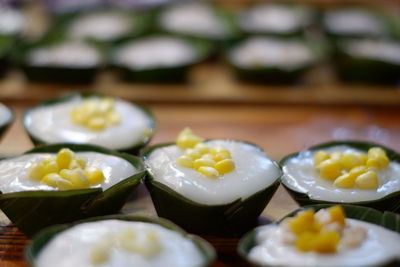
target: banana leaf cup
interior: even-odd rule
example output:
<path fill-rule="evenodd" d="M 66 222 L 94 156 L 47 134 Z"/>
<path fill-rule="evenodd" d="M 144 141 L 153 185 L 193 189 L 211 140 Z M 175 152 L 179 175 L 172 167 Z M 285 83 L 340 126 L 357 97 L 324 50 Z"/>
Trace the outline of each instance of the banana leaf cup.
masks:
<path fill-rule="evenodd" d="M 312 43 L 300 38 L 276 38 L 261 36 L 254 36 L 232 44 L 225 55 L 225 59 L 233 71 L 237 79 L 248 82 L 259 83 L 284 84 L 292 84 L 298 82 L 302 77 L 306 73 L 318 64 L 323 58 L 326 50 L 321 43 L 314 42 Z M 269 45 L 266 43 L 280 43 L 283 45 L 296 45 L 309 55 L 304 58 L 303 62 L 297 62 L 294 65 L 290 62 L 298 59 L 285 59 L 284 49 L 280 51 L 268 52 L 271 48 L 265 47 L 265 53 L 278 54 L 283 55 L 282 62 L 272 62 L 253 56 L 254 62 L 251 62 L 243 56 L 246 49 L 247 56 L 251 56 L 252 50 L 249 46 L 255 46 L 255 42 L 258 42 L 258 49 L 260 49 L 260 43 L 264 41 L 264 45 Z M 244 62 L 240 63 L 238 58 L 241 53 L 241 59 L 239 60 Z M 281 49 L 274 45 L 275 49 Z"/>
<path fill-rule="evenodd" d="M 82 11 L 53 16 L 54 25 L 50 31 L 54 34 L 62 35 L 68 38 L 81 39 L 85 39 L 96 43 L 102 45 L 108 49 L 117 43 L 129 38 L 138 37 L 150 31 L 149 26 L 151 17 L 147 12 L 135 13 L 122 9 L 114 8 L 107 9 L 101 8 L 97 9 L 93 9 L 88 11 Z M 106 36 L 104 31 L 96 31 L 91 32 L 87 30 L 84 32 L 79 32 L 80 28 L 78 22 L 87 20 L 88 19 L 93 19 L 89 22 L 94 23 L 96 16 L 104 20 L 100 23 L 105 23 L 104 19 L 108 16 L 123 18 L 126 22 L 124 31 Z M 99 26 L 105 26 L 104 24 Z"/>
<path fill-rule="evenodd" d="M 256 35 L 261 35 L 285 38 L 300 38 L 313 27 L 317 18 L 317 12 L 312 7 L 305 5 L 281 3 L 262 3 L 260 4 L 256 4 L 241 12 L 236 16 L 235 21 L 238 29 L 243 32 L 243 34 L 247 36 Z M 259 19 L 264 18 L 263 22 Z M 271 17 L 274 21 L 270 21 Z"/>
<path fill-rule="evenodd" d="M 216 257 L 216 253 L 213 247 L 207 242 L 199 237 L 187 233 L 170 221 L 160 218 L 145 217 L 129 215 L 112 215 L 110 216 L 97 217 L 68 224 L 52 226 L 47 228 L 35 235 L 32 241 L 26 249 L 25 252 L 25 258 L 30 265 L 36 266 L 38 256 L 41 252 L 51 240 L 64 231 L 69 229 L 74 226 L 84 223 L 101 221 L 106 220 L 118 220 L 134 222 L 141 222 L 159 225 L 168 230 L 176 232 L 194 244 L 201 254 L 203 259 L 203 263 L 200 266 L 204 267 L 209 266 L 213 263 Z"/>
<path fill-rule="evenodd" d="M 340 38 L 383 38 L 388 37 L 392 34 L 391 32 L 390 19 L 388 15 L 378 9 L 367 8 L 367 7 L 348 6 L 346 7 L 338 7 L 325 10 L 325 11 L 321 18 L 321 24 L 326 35 L 332 40 Z"/>
<path fill-rule="evenodd" d="M 336 41 L 336 49 L 333 61 L 337 75 L 342 80 L 346 82 L 371 84 L 379 84 L 396 85 L 400 80 L 400 57 L 398 56 L 400 53 L 400 46 L 399 41 L 387 39 L 378 40 L 366 39 L 340 39 Z"/>
<path fill-rule="evenodd" d="M 14 42 L 14 38 L 11 36 L 7 36 L 3 35 L 3 37 L 0 33 L 0 78 L 4 77 L 4 76 L 8 70 L 11 64 L 10 55 L 12 51 L 12 47 Z"/>
<path fill-rule="evenodd" d="M 245 198 L 239 198 L 233 201 L 227 203 L 211 205 L 197 202 L 188 198 L 159 181 L 156 181 L 152 175 L 152 170 L 148 166 L 148 173 L 145 180 L 145 184 L 149 192 L 158 215 L 172 221 L 191 233 L 228 237 L 239 237 L 257 224 L 257 220 L 279 186 L 279 175 L 270 184 Z M 153 151 L 175 144 L 173 143 L 166 143 L 143 149 L 141 155 L 145 162 Z M 253 144 L 242 142 L 251 145 L 262 151 L 262 149 Z M 277 163 L 273 163 L 278 168 Z"/>
<path fill-rule="evenodd" d="M 113 48 L 110 57 L 110 65 L 121 75 L 124 80 L 133 82 L 156 83 L 169 83 L 182 82 L 186 81 L 188 72 L 191 67 L 205 60 L 210 55 L 212 48 L 209 43 L 200 40 L 196 40 L 173 36 L 161 35 L 150 35 L 142 38 L 125 40 L 117 45 Z M 187 44 L 192 48 L 194 56 L 191 60 L 179 63 L 168 65 L 158 65 L 141 67 L 137 66 L 129 66 L 120 62 L 117 55 L 120 49 L 139 42 L 145 42 L 154 38 L 173 38 L 178 41 L 182 41 Z"/>
<path fill-rule="evenodd" d="M 13 122 L 15 118 L 14 112 L 8 107 L 5 105 L 0 103 L 0 112 L 1 116 L 5 115 L 5 118 L 0 118 L 0 141 L 3 135 L 7 130 Z"/>
<path fill-rule="evenodd" d="M 6 215 L 21 231 L 30 236 L 46 226 L 63 223 L 69 223 L 81 219 L 94 216 L 106 215 L 119 212 L 131 194 L 140 183 L 146 172 L 141 160 L 137 157 L 126 154 L 122 154 L 111 150 L 96 146 L 88 145 L 54 144 L 55 145 L 40 146 L 29 151 L 24 154 L 41 153 L 56 153 L 63 148 L 69 148 L 76 152 L 81 152 L 90 151 L 110 155 L 124 159 L 136 169 L 136 173 L 111 186 L 106 190 L 99 188 L 92 188 L 58 191 L 48 191 L 44 190 L 24 191 L 0 194 L 0 208 Z"/>
<path fill-rule="evenodd" d="M 372 200 L 350 201 L 345 201 L 341 200 L 335 201 L 329 201 L 325 200 L 321 197 L 314 199 L 306 189 L 301 189 L 297 187 L 291 182 L 288 181 L 288 175 L 285 169 L 286 164 L 292 159 L 293 159 L 305 152 L 313 152 L 337 146 L 348 146 L 366 153 L 371 147 L 379 147 L 386 151 L 386 153 L 391 162 L 400 163 L 400 155 L 395 151 L 389 148 L 374 143 L 357 141 L 335 141 L 331 142 L 325 143 L 311 147 L 307 150 L 289 155 L 285 157 L 280 161 L 280 165 L 283 171 L 283 174 L 280 182 L 297 203 L 302 206 L 306 205 L 323 204 L 348 204 L 369 207 L 382 211 L 390 211 L 400 213 L 400 190 L 388 194 L 380 198 Z M 293 177 L 293 179 L 300 179 L 297 177 Z M 347 190 L 346 188 L 341 190 Z"/>
<path fill-rule="evenodd" d="M 28 80 L 38 82 L 76 84 L 87 84 L 92 82 L 99 71 L 105 67 L 106 53 L 105 47 L 89 40 L 77 40 L 69 39 L 59 34 L 49 33 L 39 40 L 35 41 L 25 41 L 18 45 L 12 59 L 23 71 Z M 76 47 L 71 47 L 75 43 L 85 47 L 87 53 L 90 48 L 92 55 L 91 62 L 79 62 L 80 59 L 75 55 L 69 55 L 69 57 L 75 58 L 75 62 L 65 62 L 66 49 L 64 46 L 64 59 L 51 59 L 44 63 L 33 63 L 31 58 L 33 53 L 39 49 L 43 49 L 42 51 L 58 48 L 62 45 L 71 45 L 70 52 L 77 51 Z M 93 54 L 97 54 L 95 60 Z M 45 56 L 42 55 L 42 61 Z"/>
<path fill-rule="evenodd" d="M 188 3 L 180 3 L 167 5 L 158 9 L 153 12 L 154 22 L 155 25 L 153 27 L 155 32 L 178 36 L 190 39 L 209 43 L 212 48 L 212 54 L 216 54 L 219 49 L 223 49 L 225 45 L 240 38 L 241 34 L 235 23 L 234 15 L 229 11 L 215 6 L 209 3 L 204 3 L 193 1 L 188 1 Z M 187 25 L 193 24 L 192 19 L 187 14 L 195 10 L 198 9 L 198 14 L 203 14 L 204 20 L 210 22 L 210 20 L 216 23 L 213 28 L 210 27 L 208 31 L 204 28 L 200 30 L 195 28 L 190 29 Z M 209 13 L 209 16 L 213 16 L 215 19 L 207 18 L 204 13 Z M 194 20 L 199 19 L 199 15 L 195 14 L 196 18 Z M 196 25 L 193 27 L 205 27 L 201 25 Z M 201 21 L 197 21 L 197 24 L 201 24 Z M 176 23 L 178 20 L 180 23 Z M 186 24 L 186 26 L 181 26 Z"/>
<path fill-rule="evenodd" d="M 389 230 L 396 232 L 400 234 L 400 215 L 391 212 L 385 211 L 378 211 L 374 209 L 365 207 L 350 205 L 341 205 L 345 211 L 346 217 L 378 225 L 383 227 Z M 238 254 L 244 259 L 252 266 L 261 266 L 255 262 L 251 261 L 248 256 L 251 250 L 256 244 L 256 236 L 257 232 L 262 226 L 254 229 L 245 235 L 240 241 L 237 248 Z M 319 204 L 313 205 L 305 206 L 287 215 L 277 223 L 288 217 L 292 217 L 298 213 L 307 209 L 312 209 L 316 211 L 327 208 L 331 207 L 333 205 L 325 204 Z M 379 266 L 396 266 L 400 263 L 400 259 L 394 259 L 390 258 L 378 265 Z M 272 265 L 261 265 L 264 266 L 274 266 Z"/>
<path fill-rule="evenodd" d="M 30 129 L 30 124 L 35 122 L 29 120 L 30 114 L 37 108 L 48 107 L 59 104 L 66 103 L 72 101 L 76 98 L 79 98 L 83 100 L 88 99 L 94 97 L 106 97 L 105 95 L 90 93 L 82 93 L 80 94 L 73 94 L 58 98 L 42 102 L 41 104 L 26 111 L 24 115 L 23 120 L 24 127 L 30 138 L 33 144 L 37 146 L 42 145 L 50 144 L 51 142 L 38 135 L 33 133 Z M 116 149 L 121 152 L 124 152 L 132 154 L 138 154 L 139 150 L 144 147 L 149 143 L 153 136 L 156 129 L 156 121 L 154 116 L 152 112 L 147 108 L 143 106 L 131 103 L 130 104 L 134 107 L 141 111 L 146 118 L 148 119 L 149 123 L 148 127 L 139 140 L 126 146 Z M 74 143 L 77 141 L 69 140 L 65 140 L 61 142 L 67 142 Z M 107 144 L 103 143 L 102 146 L 107 148 Z M 68 113 L 66 116 L 70 116 Z"/>

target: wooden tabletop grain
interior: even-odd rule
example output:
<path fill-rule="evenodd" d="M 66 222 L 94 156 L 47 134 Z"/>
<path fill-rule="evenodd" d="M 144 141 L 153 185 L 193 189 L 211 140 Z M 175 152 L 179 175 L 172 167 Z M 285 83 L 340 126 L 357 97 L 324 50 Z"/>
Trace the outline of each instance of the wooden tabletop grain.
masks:
<path fill-rule="evenodd" d="M 152 144 L 174 140 L 177 133 L 187 125 L 200 135 L 209 138 L 230 138 L 251 141 L 263 147 L 272 158 L 278 160 L 287 154 L 300 150 L 317 143 L 334 139 L 355 139 L 368 140 L 384 144 L 396 150 L 400 150 L 400 107 L 393 106 L 389 107 L 337 106 L 325 106 L 255 105 L 242 104 L 228 105 L 200 104 L 149 104 L 158 120 L 158 128 Z M 3 217 L 0 229 L 0 266 L 26 266 L 22 254 L 24 248 L 29 240 L 14 227 L 9 225 L 7 220 Z M 26 102 L 12 102 L 8 103 L 14 110 L 16 114 L 16 120 L 4 137 L 0 145 L 0 156 L 6 156 L 17 155 L 33 147 L 21 125 L 21 115 L 27 107 Z M 238 240 L 205 236 L 218 250 L 219 259 L 213 266 L 245 266 L 235 251 Z M 263 219 L 276 220 L 294 209 L 298 206 L 281 187 L 271 201 L 262 214 Z M 141 188 L 133 201 L 129 202 L 123 209 L 124 213 L 156 215 L 151 201 L 145 189 Z"/>

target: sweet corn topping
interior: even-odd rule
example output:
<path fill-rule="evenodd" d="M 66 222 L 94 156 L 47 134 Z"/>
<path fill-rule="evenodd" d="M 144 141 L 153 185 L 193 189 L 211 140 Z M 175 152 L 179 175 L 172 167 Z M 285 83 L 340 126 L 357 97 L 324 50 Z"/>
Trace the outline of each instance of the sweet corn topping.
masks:
<path fill-rule="evenodd" d="M 226 149 L 219 146 L 211 147 L 204 143 L 204 139 L 194 134 L 189 128 L 186 128 L 180 132 L 176 141 L 177 146 L 183 150 L 183 155 L 176 160 L 177 164 L 189 168 L 193 168 L 198 172 L 209 178 L 217 178 L 227 173 L 231 172 L 236 168 L 230 152 Z"/>
<path fill-rule="evenodd" d="M 316 213 L 312 210 L 307 210 L 299 213 L 295 216 L 284 220 L 281 224 L 286 231 L 288 231 L 287 235 L 293 235 L 295 238 L 288 238 L 285 240 L 295 246 L 299 251 L 306 252 L 314 251 L 315 252 L 324 254 L 337 252 L 339 245 L 344 249 L 348 249 L 360 246 L 366 237 L 366 233 L 365 229 L 357 227 L 357 228 L 346 225 L 346 219 L 345 214 L 341 206 L 334 206 L 327 209 L 321 209 Z M 350 243 L 351 237 L 347 236 L 357 231 L 358 238 Z"/>
<path fill-rule="evenodd" d="M 370 190 L 377 189 L 379 185 L 379 178 L 376 170 L 388 167 L 390 161 L 385 151 L 379 147 L 374 147 L 369 150 L 367 154 L 361 153 L 348 153 L 334 152 L 329 154 L 322 150 L 317 152 L 314 156 L 314 167 L 318 170 L 321 177 L 328 180 L 332 180 L 335 186 L 343 188 L 351 188 L 355 187 L 359 189 Z"/>
<path fill-rule="evenodd" d="M 102 171 L 93 166 L 87 166 L 87 163 L 85 159 L 75 156 L 74 152 L 67 148 L 64 148 L 59 151 L 55 157 L 38 162 L 33 163 L 28 170 L 28 176 L 29 178 L 46 184 L 52 187 L 62 190 L 77 189 L 86 188 L 92 185 L 101 184 L 104 180 L 104 175 Z"/>
<path fill-rule="evenodd" d="M 87 128 L 93 131 L 99 131 L 103 130 L 107 127 L 118 125 L 121 121 L 121 117 L 115 110 L 115 101 L 110 98 L 103 98 L 101 99 L 94 98 L 85 100 L 78 106 L 73 109 L 70 116 L 73 123 Z"/>
<path fill-rule="evenodd" d="M 162 249 L 159 237 L 157 233 L 153 230 L 149 230 L 145 233 L 140 238 L 138 233 L 132 229 L 128 228 L 123 230 L 118 233 L 109 233 L 102 237 L 92 248 L 90 255 L 90 259 L 92 264 L 98 265 L 106 263 L 110 257 L 110 252 L 114 249 L 121 249 L 127 252 L 137 254 L 145 258 L 151 258 L 155 256 L 160 253 Z"/>

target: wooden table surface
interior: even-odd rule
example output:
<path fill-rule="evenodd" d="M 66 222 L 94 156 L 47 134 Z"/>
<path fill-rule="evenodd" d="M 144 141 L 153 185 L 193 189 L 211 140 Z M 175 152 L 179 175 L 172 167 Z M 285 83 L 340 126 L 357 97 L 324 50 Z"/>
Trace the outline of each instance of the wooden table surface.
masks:
<path fill-rule="evenodd" d="M 396 150 L 400 150 L 400 125 L 399 120 L 400 106 L 382 107 L 345 106 L 335 107 L 291 105 L 252 105 L 242 104 L 228 105 L 184 104 L 158 104 L 148 105 L 154 112 L 158 120 L 158 128 L 152 144 L 173 140 L 178 132 L 185 126 L 189 126 L 198 134 L 208 138 L 215 138 L 224 137 L 251 141 L 263 147 L 273 159 L 279 160 L 286 154 L 300 150 L 317 143 L 334 139 L 358 139 L 374 141 L 387 145 Z M 26 266 L 22 257 L 23 248 L 30 241 L 14 227 L 7 225 L 7 220 L 3 219 L 3 225 L 0 229 L 0 266 Z M 17 155 L 32 147 L 30 142 L 21 125 L 21 115 L 27 107 L 26 102 L 22 103 L 13 101 L 8 104 L 16 111 L 17 119 L 4 137 L 0 145 L 0 156 L 7 156 Z M 219 259 L 214 266 L 246 266 L 235 253 L 235 248 L 238 240 L 209 237 L 205 237 L 217 248 Z M 263 217 L 271 220 L 278 219 L 287 213 L 297 208 L 296 204 L 283 189 L 280 187 L 263 213 Z M 140 193 L 136 200 L 127 204 L 123 209 L 124 213 L 156 215 L 150 199 L 144 188 L 140 188 Z"/>

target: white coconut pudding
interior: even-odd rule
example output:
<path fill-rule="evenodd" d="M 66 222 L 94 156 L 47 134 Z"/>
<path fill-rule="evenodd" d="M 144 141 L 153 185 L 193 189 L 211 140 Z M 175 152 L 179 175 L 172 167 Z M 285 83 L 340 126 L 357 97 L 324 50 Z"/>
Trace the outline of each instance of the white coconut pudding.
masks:
<path fill-rule="evenodd" d="M 179 38 L 160 36 L 154 36 L 138 40 L 134 40 L 123 45 L 116 51 L 113 57 L 113 60 L 116 65 L 122 66 L 133 69 L 148 69 L 180 66 L 192 63 L 197 59 L 197 54 L 192 45 L 188 42 Z"/>
<path fill-rule="evenodd" d="M 213 140 L 207 141 L 193 134 L 189 129 L 185 129 L 179 134 L 176 145 L 165 146 L 158 148 L 152 152 L 146 157 L 145 162 L 154 180 L 167 186 L 176 192 L 195 202 L 208 205 L 226 204 L 238 199 L 245 199 L 253 194 L 262 190 L 273 184 L 280 175 L 280 170 L 274 162 L 268 158 L 265 152 L 253 145 L 239 141 L 229 140 Z"/>
<path fill-rule="evenodd" d="M 318 151 L 313 151 L 309 150 L 298 154 L 297 156 L 290 158 L 284 163 L 283 170 L 283 182 L 290 188 L 295 191 L 305 193 L 312 199 L 335 202 L 350 203 L 367 201 L 380 199 L 392 193 L 400 190 L 400 163 L 390 160 L 383 149 L 379 147 L 373 147 L 367 153 L 349 146 L 343 145 L 337 145 Z"/>
<path fill-rule="evenodd" d="M 309 47 L 302 42 L 298 41 L 280 40 L 271 38 L 259 37 L 254 37 L 249 39 L 248 39 L 234 48 L 230 53 L 230 59 L 234 65 L 244 68 L 253 68 L 266 67 L 277 68 L 285 70 L 292 70 L 309 64 L 315 61 L 315 57 Z"/>
<path fill-rule="evenodd" d="M 30 65 L 41 67 L 51 66 L 60 67 L 83 68 L 87 68 L 94 67 L 98 65 L 102 62 L 102 56 L 100 52 L 93 46 L 89 44 L 82 41 L 67 41 L 62 43 L 58 44 L 40 47 L 33 49 L 29 52 L 27 56 L 27 60 Z"/>
<path fill-rule="evenodd" d="M 8 107 L 1 103 L 0 104 L 0 127 L 7 123 L 11 120 L 13 116 L 11 111 Z"/>
<path fill-rule="evenodd" d="M 197 2 L 191 2 L 177 5 L 169 7 L 161 13 L 158 24 L 164 29 L 168 31 L 181 34 L 197 36 L 207 38 L 220 38 L 225 36 L 228 34 L 228 30 L 226 26 L 216 14 L 214 9 L 210 6 L 206 4 Z"/>
<path fill-rule="evenodd" d="M 95 152 L 74 152 L 69 149 L 65 148 L 60 150 L 57 154 L 51 153 L 36 153 L 26 154 L 16 157 L 3 160 L 0 161 L 0 168 L 1 185 L 0 190 L 3 194 L 16 192 L 36 190 L 65 190 L 87 188 L 95 188 L 99 187 L 105 190 L 123 180 L 138 172 L 129 162 L 122 158 L 116 156 Z"/>
<path fill-rule="evenodd" d="M 249 252 L 248 257 L 251 261 L 259 265 L 278 266 L 378 266 L 400 258 L 400 234 L 377 225 L 353 219 L 346 218 L 340 205 L 326 209 L 322 209 L 316 213 L 312 210 L 307 210 L 299 213 L 294 217 L 287 218 L 279 224 L 270 224 L 257 229 L 255 239 L 257 244 Z"/>
<path fill-rule="evenodd" d="M 393 64 L 400 65 L 400 43 L 387 40 L 365 40 L 348 40 L 345 42 L 343 44 L 344 51 L 353 57 L 370 59 L 384 62 L 388 62 Z"/>
<path fill-rule="evenodd" d="M 24 118 L 24 123 L 25 127 L 31 136 L 47 144 L 64 142 L 73 143 L 82 143 L 99 145 L 107 148 L 120 150 L 127 149 L 141 143 L 152 135 L 154 120 L 143 110 L 137 106 L 123 100 L 107 98 L 96 96 L 84 98 L 77 96 L 64 101 L 37 107 L 27 112 Z"/>
<path fill-rule="evenodd" d="M 265 32 L 283 34 L 289 34 L 298 31 L 311 24 L 312 15 L 310 8 L 299 6 L 290 6 L 275 4 L 260 4 L 262 5 L 257 5 L 249 9 L 239 16 L 238 21 L 240 27 L 249 32 L 256 32 L 261 33 Z"/>
<path fill-rule="evenodd" d="M 191 241 L 179 233 L 156 224 L 151 223 L 114 220 L 104 220 L 100 221 L 79 224 L 56 235 L 41 251 L 37 258 L 36 265 L 42 267 L 52 267 L 56 265 L 60 267 L 81 266 L 79 267 L 110 266 L 141 266 L 145 267 L 155 266 L 196 267 L 204 265 L 204 260 L 200 249 Z"/>
<path fill-rule="evenodd" d="M 81 15 L 74 20 L 69 27 L 68 31 L 69 37 L 81 39 L 88 38 L 103 41 L 108 41 L 117 39 L 128 35 L 132 28 L 133 27 L 132 20 L 128 15 L 122 12 L 102 11 L 104 12 L 95 12 Z"/>
<path fill-rule="evenodd" d="M 0 4 L 0 35 L 11 35 L 16 34 L 22 31 L 24 26 L 25 20 L 24 15 L 19 11 L 15 9 L 5 6 L 1 6 Z"/>
<path fill-rule="evenodd" d="M 345 9 L 340 9 L 329 11 L 324 15 L 324 24 L 328 31 L 334 34 L 343 35 L 363 35 L 378 36 L 386 33 L 385 27 L 381 21 L 373 14 L 365 10 L 361 9 L 351 8 Z"/>

